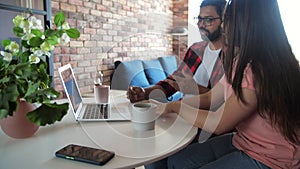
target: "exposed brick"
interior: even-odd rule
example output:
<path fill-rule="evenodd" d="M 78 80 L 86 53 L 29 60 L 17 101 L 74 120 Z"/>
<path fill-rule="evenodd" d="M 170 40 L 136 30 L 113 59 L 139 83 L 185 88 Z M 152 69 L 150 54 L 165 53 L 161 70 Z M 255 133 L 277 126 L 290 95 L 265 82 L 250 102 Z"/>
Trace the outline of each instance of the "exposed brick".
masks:
<path fill-rule="evenodd" d="M 78 29 L 82 29 L 88 26 L 88 22 L 83 20 L 77 20 L 77 27 Z M 81 37 L 83 35 L 80 35 L 80 39 Z"/>
<path fill-rule="evenodd" d="M 93 62 L 95 61 L 92 61 L 97 59 L 97 54 L 93 53 L 88 53 L 90 54 L 84 54 L 84 60 L 90 61 Z M 96 62 L 98 62 L 97 60 Z"/>
<path fill-rule="evenodd" d="M 73 47 L 71 47 L 70 50 L 70 54 L 77 54 L 77 48 Z"/>
<path fill-rule="evenodd" d="M 68 2 L 71 4 L 73 4 L 77 6 L 82 6 L 83 4 L 84 3 L 80 0 L 69 0 Z"/>
<path fill-rule="evenodd" d="M 85 59 L 85 60 L 82 61 L 78 63 L 78 66 L 81 67 L 85 68 L 86 67 L 91 66 L 91 61 Z"/>
<path fill-rule="evenodd" d="M 96 34 L 96 29 L 92 28 L 84 28 L 83 31 L 85 34 L 89 34 L 92 35 Z"/>
<path fill-rule="evenodd" d="M 85 7 L 92 8 L 90 9 L 95 9 L 96 4 L 92 2 L 84 2 L 83 5 Z"/>
<path fill-rule="evenodd" d="M 98 33 L 97 35 L 93 35 L 90 40 L 95 40 L 97 43 L 103 39 L 101 34 Z"/>
<path fill-rule="evenodd" d="M 84 43 L 84 47 L 96 47 L 97 46 L 97 42 L 95 41 L 85 41 Z"/>
<path fill-rule="evenodd" d="M 106 6 L 110 6 L 110 7 L 114 5 L 112 4 L 111 0 L 102 0 L 102 4 Z"/>
<path fill-rule="evenodd" d="M 57 55 L 54 55 L 53 58 L 54 63 L 59 63 L 61 61 L 61 57 Z"/>
<path fill-rule="evenodd" d="M 58 54 L 61 53 L 61 47 L 55 47 L 55 49 L 53 51 L 54 54 Z"/>
<path fill-rule="evenodd" d="M 99 54 L 102 55 L 101 53 L 103 52 L 102 48 L 100 47 L 94 47 L 96 48 L 91 48 L 90 51 L 92 53 L 97 53 L 99 56 Z"/>
<path fill-rule="evenodd" d="M 91 15 L 100 16 L 101 16 L 101 13 L 103 12 L 96 10 L 91 9 L 93 10 L 90 11 Z"/>
<path fill-rule="evenodd" d="M 97 10 L 106 11 L 108 7 L 101 4 L 96 4 L 96 8 Z"/>
<path fill-rule="evenodd" d="M 86 14 L 90 14 L 90 8 L 83 7 L 81 6 L 77 6 L 77 12 L 79 13 Z"/>
<path fill-rule="evenodd" d="M 90 48 L 78 48 L 77 51 L 78 54 L 85 54 L 90 53 Z"/>
<path fill-rule="evenodd" d="M 105 72 L 105 84 L 110 84 L 110 76 L 114 70 L 114 61 L 118 60 L 125 61 L 136 59 L 148 59 L 164 55 L 177 54 L 177 39 L 173 38 L 169 35 L 165 38 L 167 34 L 171 29 L 178 26 L 187 27 L 187 20 L 188 16 L 187 9 L 188 0 L 52 0 L 52 14 L 61 11 L 65 12 L 68 21 L 72 27 L 77 27 L 82 35 L 76 40 L 72 39 L 67 45 L 56 47 L 54 51 L 54 70 L 55 74 L 54 78 L 55 88 L 62 93 L 61 97 L 65 97 L 61 83 L 57 73 L 57 68 L 70 62 L 74 69 L 81 92 L 93 92 L 93 74 L 97 69 Z M 160 33 L 165 36 L 160 36 L 146 37 L 146 31 Z M 180 48 L 182 55 L 186 49 L 186 45 L 181 45 Z M 183 36 L 180 41 L 188 41 Z"/>
<path fill-rule="evenodd" d="M 103 25 L 101 23 L 97 22 L 90 22 L 90 27 L 93 28 L 99 28 Z"/>
<path fill-rule="evenodd" d="M 65 56 L 61 57 L 61 62 L 69 62 L 70 60 L 70 56 Z"/>
<path fill-rule="evenodd" d="M 83 42 L 81 41 L 71 41 L 70 44 L 70 46 L 77 47 L 83 47 Z"/>
<path fill-rule="evenodd" d="M 61 54 L 70 54 L 70 48 L 68 47 L 62 47 L 61 50 Z"/>
<path fill-rule="evenodd" d="M 92 36 L 89 34 L 81 34 L 79 38 L 77 39 L 83 41 L 87 41 L 91 39 L 90 37 Z"/>
<path fill-rule="evenodd" d="M 70 57 L 71 61 L 80 61 L 84 60 L 84 54 L 80 55 L 72 55 L 71 59 Z"/>
<path fill-rule="evenodd" d="M 59 2 L 51 1 L 51 6 L 54 8 L 59 9 Z"/>
<path fill-rule="evenodd" d="M 75 12 L 76 12 L 76 6 L 75 5 L 71 5 L 66 3 L 61 3 L 60 6 L 60 8 L 66 11 Z"/>

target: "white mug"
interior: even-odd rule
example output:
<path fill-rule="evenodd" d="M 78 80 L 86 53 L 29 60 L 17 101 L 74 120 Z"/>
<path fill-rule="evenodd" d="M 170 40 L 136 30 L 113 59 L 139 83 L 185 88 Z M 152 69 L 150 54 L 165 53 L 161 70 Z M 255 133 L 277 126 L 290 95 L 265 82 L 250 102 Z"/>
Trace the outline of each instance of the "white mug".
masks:
<path fill-rule="evenodd" d="M 110 86 L 106 85 L 94 85 L 94 94 L 96 103 L 109 103 L 110 98 L 109 97 Z"/>
<path fill-rule="evenodd" d="M 155 126 L 156 112 L 156 105 L 152 103 L 146 103 L 139 102 L 132 104 L 132 120 L 134 127 L 134 129 L 139 131 L 154 130 Z"/>

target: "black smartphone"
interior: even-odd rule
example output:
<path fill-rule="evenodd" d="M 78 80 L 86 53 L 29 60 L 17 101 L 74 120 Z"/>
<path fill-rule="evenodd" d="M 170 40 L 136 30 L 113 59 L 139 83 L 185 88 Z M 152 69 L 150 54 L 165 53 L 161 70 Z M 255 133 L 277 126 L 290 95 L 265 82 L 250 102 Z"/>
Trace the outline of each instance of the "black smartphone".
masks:
<path fill-rule="evenodd" d="M 58 157 L 67 159 L 72 160 L 84 162 L 93 164 L 98 165 L 103 165 L 113 158 L 115 154 L 114 152 L 108 151 L 103 149 L 99 149 L 90 147 L 81 146 L 81 145 L 70 144 L 54 153 L 56 157 Z"/>

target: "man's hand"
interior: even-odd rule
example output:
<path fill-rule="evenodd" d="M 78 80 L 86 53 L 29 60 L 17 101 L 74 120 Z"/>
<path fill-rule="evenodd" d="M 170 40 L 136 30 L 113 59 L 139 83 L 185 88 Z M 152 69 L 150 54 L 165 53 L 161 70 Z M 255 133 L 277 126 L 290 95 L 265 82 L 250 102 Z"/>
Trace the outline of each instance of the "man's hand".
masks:
<path fill-rule="evenodd" d="M 133 103 L 147 99 L 148 99 L 148 95 L 147 97 L 145 90 L 143 88 L 134 86 L 129 86 L 127 93 L 127 98 L 131 101 L 129 102 Z"/>

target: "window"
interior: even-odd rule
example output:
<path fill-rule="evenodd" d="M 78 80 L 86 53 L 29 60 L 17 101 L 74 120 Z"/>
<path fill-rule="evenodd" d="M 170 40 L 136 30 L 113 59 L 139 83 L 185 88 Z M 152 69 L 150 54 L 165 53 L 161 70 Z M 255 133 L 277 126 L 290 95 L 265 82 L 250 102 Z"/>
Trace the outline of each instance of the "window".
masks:
<path fill-rule="evenodd" d="M 299 27 L 295 25 L 298 21 L 298 16 L 297 12 L 300 4 L 299 1 L 294 1 L 278 0 L 278 4 L 280 9 L 281 15 L 284 25 L 287 36 L 290 44 L 292 48 L 294 54 L 298 60 L 299 62 L 300 60 L 300 47 L 299 49 L 300 41 L 300 34 Z"/>
<path fill-rule="evenodd" d="M 300 48 L 298 47 L 300 44 L 300 34 L 299 27 L 294 24 L 298 21 L 298 17 L 297 13 L 300 2 L 296 1 L 294 1 L 278 0 L 278 4 L 281 12 L 281 16 L 283 21 L 286 33 L 294 54 L 299 61 L 300 59 Z M 193 17 L 198 16 L 200 8 L 200 5 L 202 1 L 196 0 L 189 0 L 189 12 L 188 10 L 189 15 L 188 18 L 189 18 L 188 22 L 189 22 L 188 28 L 189 30 L 188 35 L 189 33 L 188 40 L 188 46 L 192 45 L 193 43 L 198 41 L 202 39 L 198 31 L 197 25 L 193 23 Z"/>

